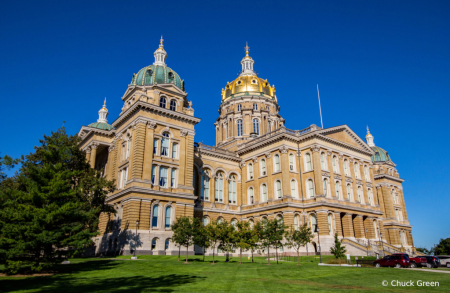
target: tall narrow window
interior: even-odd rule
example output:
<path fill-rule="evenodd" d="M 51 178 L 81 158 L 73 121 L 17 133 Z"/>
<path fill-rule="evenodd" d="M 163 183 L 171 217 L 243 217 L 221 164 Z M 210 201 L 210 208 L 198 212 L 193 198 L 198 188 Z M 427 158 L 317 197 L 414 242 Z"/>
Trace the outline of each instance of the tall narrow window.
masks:
<path fill-rule="evenodd" d="M 361 186 L 359 186 L 357 187 L 358 199 L 361 204 L 364 203 L 363 200 L 361 188 Z"/>
<path fill-rule="evenodd" d="M 364 173 L 365 179 L 368 183 L 370 180 L 370 179 L 368 175 L 369 175 L 368 168 L 367 166 L 364 166 Z"/>
<path fill-rule="evenodd" d="M 248 191 L 249 193 L 249 204 L 254 204 L 254 191 L 253 187 L 250 187 Z"/>
<path fill-rule="evenodd" d="M 170 239 L 166 239 L 165 244 L 165 250 L 167 251 L 169 248 L 170 243 Z"/>
<path fill-rule="evenodd" d="M 299 224 L 300 218 L 299 220 L 299 215 L 295 215 L 294 218 L 294 228 L 297 232 L 299 229 Z"/>
<path fill-rule="evenodd" d="M 166 206 L 165 217 L 165 228 L 170 228 L 171 216 L 171 208 L 169 205 L 167 208 Z"/>
<path fill-rule="evenodd" d="M 347 184 L 347 198 L 351 201 L 352 201 L 351 192 L 351 188 L 350 184 Z"/>
<path fill-rule="evenodd" d="M 209 200 L 210 188 L 210 176 L 209 171 L 205 170 L 204 171 L 202 175 L 202 185 L 201 200 Z"/>
<path fill-rule="evenodd" d="M 151 178 L 152 184 L 155 184 L 156 174 L 156 167 L 154 164 L 152 167 L 152 171 Z"/>
<path fill-rule="evenodd" d="M 291 154 L 289 156 L 289 169 L 290 171 L 294 171 L 295 170 L 294 167 L 295 166 L 294 163 L 294 156 L 295 155 Z"/>
<path fill-rule="evenodd" d="M 219 172 L 215 179 L 215 200 L 219 202 L 223 202 L 223 174 Z"/>
<path fill-rule="evenodd" d="M 339 199 L 341 199 L 340 192 L 340 182 L 338 181 L 336 181 L 335 185 L 336 193 L 336 197 Z"/>
<path fill-rule="evenodd" d="M 282 196 L 281 181 L 277 180 L 276 183 L 276 192 L 277 198 L 281 198 Z"/>
<path fill-rule="evenodd" d="M 122 175 L 123 177 L 122 176 L 123 181 L 122 185 L 123 189 L 126 185 L 128 174 L 128 167 L 124 168 L 122 171 Z"/>
<path fill-rule="evenodd" d="M 372 191 L 369 187 L 368 192 L 368 202 L 369 200 L 368 204 L 370 205 L 373 205 L 372 198 Z"/>
<path fill-rule="evenodd" d="M 175 111 L 176 111 L 176 101 L 175 100 L 171 100 L 170 103 L 170 110 Z"/>
<path fill-rule="evenodd" d="M 322 170 L 326 170 L 326 164 L 325 159 L 326 161 L 325 155 L 326 154 L 322 152 L 320 157 L 321 159 L 321 166 Z"/>
<path fill-rule="evenodd" d="M 178 145 L 177 143 L 173 143 L 172 146 L 172 158 L 176 159 L 177 157 L 177 151 Z"/>
<path fill-rule="evenodd" d="M 331 235 L 333 234 L 332 225 L 332 215 L 330 214 L 328 214 L 328 224 L 329 234 Z"/>
<path fill-rule="evenodd" d="M 299 197 L 297 195 L 297 185 L 295 180 L 291 180 L 290 185 L 291 183 L 291 196 L 295 198 Z"/>
<path fill-rule="evenodd" d="M 168 156 L 169 154 L 169 134 L 167 133 L 163 133 L 163 135 L 161 147 L 161 156 Z"/>
<path fill-rule="evenodd" d="M 346 160 L 344 160 L 344 172 L 345 176 L 348 176 L 348 161 Z"/>
<path fill-rule="evenodd" d="M 328 181 L 329 180 L 325 179 L 323 181 L 323 188 L 325 197 L 328 197 Z"/>
<path fill-rule="evenodd" d="M 401 220 L 399 218 L 399 210 L 397 209 L 395 209 L 395 213 L 397 221 Z"/>
<path fill-rule="evenodd" d="M 259 120 L 257 119 L 253 119 L 253 132 L 257 134 L 258 136 L 259 134 Z"/>
<path fill-rule="evenodd" d="M 373 225 L 375 237 L 376 240 L 378 237 L 378 233 L 376 220 L 373 220 Z"/>
<path fill-rule="evenodd" d="M 158 205 L 154 205 L 153 207 L 152 216 L 152 227 L 155 228 L 158 226 Z"/>
<path fill-rule="evenodd" d="M 253 105 L 253 110 L 258 110 L 258 106 L 255 102 Z"/>
<path fill-rule="evenodd" d="M 165 108 L 166 108 L 166 99 L 163 97 L 161 97 L 160 100 L 160 107 Z"/>
<path fill-rule="evenodd" d="M 237 136 L 239 137 L 243 135 L 243 127 L 242 120 L 238 120 L 237 123 Z"/>
<path fill-rule="evenodd" d="M 274 156 L 275 166 L 275 170 L 273 171 L 278 172 L 281 170 L 280 165 L 280 158 L 278 154 L 275 154 Z"/>
<path fill-rule="evenodd" d="M 236 177 L 235 175 L 231 175 L 229 179 L 229 185 L 228 189 L 229 195 L 228 194 L 229 203 L 236 204 L 236 200 L 237 196 L 236 195 Z"/>
<path fill-rule="evenodd" d="M 248 172 L 249 180 L 252 180 L 254 178 L 253 175 L 253 164 L 251 163 L 249 163 L 248 168 Z"/>
<path fill-rule="evenodd" d="M 237 111 L 241 111 L 242 106 L 240 105 L 242 104 L 238 104 L 237 107 Z"/>
<path fill-rule="evenodd" d="M 260 161 L 261 169 L 261 176 L 265 176 L 267 175 L 266 170 L 266 163 L 265 159 L 263 159 Z"/>
<path fill-rule="evenodd" d="M 338 164 L 337 161 L 337 157 L 335 156 L 333 156 L 332 161 L 333 167 L 333 171 L 334 173 L 338 173 L 337 164 Z"/>
<path fill-rule="evenodd" d="M 314 193 L 314 185 L 312 180 L 310 179 L 306 182 L 308 182 L 308 186 L 309 196 L 311 198 L 313 198 L 315 194 Z"/>
<path fill-rule="evenodd" d="M 354 163 L 354 166 L 355 178 L 359 179 L 359 167 L 358 163 Z"/>
<path fill-rule="evenodd" d="M 311 171 L 312 169 L 311 155 L 308 152 L 305 156 L 306 164 L 306 171 Z"/>
<path fill-rule="evenodd" d="M 396 204 L 396 199 L 395 194 L 393 189 L 391 192 L 391 193 L 393 200 L 393 204 Z"/>
<path fill-rule="evenodd" d="M 131 142 L 131 138 L 129 138 L 126 145 L 127 146 L 126 153 L 126 159 L 128 159 L 130 155 Z"/>
<path fill-rule="evenodd" d="M 158 152 L 158 139 L 154 139 L 153 146 L 153 153 L 155 156 Z"/>
<path fill-rule="evenodd" d="M 176 186 L 176 169 L 172 169 L 171 172 L 171 188 L 175 188 Z"/>
<path fill-rule="evenodd" d="M 310 218 L 311 220 L 311 232 L 313 232 L 313 234 L 316 230 L 317 223 L 317 219 L 315 215 L 313 213 Z"/>
<path fill-rule="evenodd" d="M 166 167 L 160 167 L 159 182 L 159 186 L 166 188 L 167 188 L 168 178 L 167 180 L 168 174 L 168 168 Z"/>
<path fill-rule="evenodd" d="M 271 123 L 272 122 L 268 121 L 268 132 L 271 132 Z"/>
<path fill-rule="evenodd" d="M 268 198 L 267 193 L 267 185 L 265 184 L 263 184 L 261 188 L 262 190 L 262 194 L 261 201 L 263 202 L 267 202 Z"/>

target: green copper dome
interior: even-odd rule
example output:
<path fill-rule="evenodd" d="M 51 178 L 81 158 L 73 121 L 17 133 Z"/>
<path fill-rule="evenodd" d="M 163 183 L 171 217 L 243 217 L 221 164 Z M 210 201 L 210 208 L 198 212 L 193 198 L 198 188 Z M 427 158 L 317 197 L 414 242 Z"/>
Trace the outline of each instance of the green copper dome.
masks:
<path fill-rule="evenodd" d="M 106 123 L 98 122 L 94 122 L 96 123 L 92 123 L 88 125 L 90 127 L 108 131 L 113 129 L 113 128 L 110 124 Z"/>
<path fill-rule="evenodd" d="M 170 68 L 166 66 L 160 65 L 149 65 L 149 66 L 142 68 L 137 74 L 133 74 L 133 79 L 132 77 L 131 85 L 140 85 L 165 84 L 173 84 L 179 88 L 184 91 L 184 80 L 182 80 L 177 73 Z"/>
<path fill-rule="evenodd" d="M 386 162 L 391 161 L 391 160 L 388 154 L 385 150 L 381 148 L 376 146 L 372 146 L 371 148 L 375 153 L 375 155 L 371 157 L 372 162 Z"/>

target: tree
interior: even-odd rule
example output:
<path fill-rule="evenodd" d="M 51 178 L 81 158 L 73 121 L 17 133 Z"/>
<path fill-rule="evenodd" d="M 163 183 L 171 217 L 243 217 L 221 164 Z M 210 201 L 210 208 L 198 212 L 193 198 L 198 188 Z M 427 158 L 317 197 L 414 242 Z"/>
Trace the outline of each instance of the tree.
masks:
<path fill-rule="evenodd" d="M 296 230 L 292 229 L 288 232 L 286 238 L 288 246 L 288 247 L 293 248 L 297 251 L 298 261 L 298 265 L 300 265 L 300 259 L 299 254 L 300 248 L 307 245 L 311 241 L 314 236 L 309 227 L 308 228 L 306 224 L 300 227 L 300 230 Z"/>
<path fill-rule="evenodd" d="M 16 175 L 3 180 L 0 186 L 0 258 L 7 260 L 10 266 L 25 258 L 24 264 L 30 266 L 32 270 L 37 271 L 57 261 L 57 257 L 61 255 L 61 249 L 71 247 L 70 253 L 76 253 L 93 244 L 92 238 L 99 234 L 99 217 L 101 213 L 114 213 L 114 209 L 105 202 L 107 195 L 115 190 L 115 184 L 102 176 L 102 172 L 92 169 L 86 159 L 84 152 L 79 148 L 80 138 L 67 135 L 63 127 L 49 136 L 44 137 L 34 151 L 20 160 L 21 166 Z"/>
<path fill-rule="evenodd" d="M 224 220 L 222 220 L 217 224 L 218 236 L 219 246 L 218 246 L 222 251 L 226 252 L 226 260 L 228 263 L 229 259 L 229 252 L 231 252 L 234 248 L 236 244 L 235 229 L 235 227 Z"/>
<path fill-rule="evenodd" d="M 433 251 L 434 255 L 450 255 L 450 238 L 445 238 L 447 239 L 440 239 L 440 242 L 433 248 L 432 249 L 432 253 Z"/>
<path fill-rule="evenodd" d="M 6 155 L 4 157 L 0 157 L 0 182 L 4 180 L 7 177 L 4 171 L 7 170 L 9 170 L 15 167 L 15 165 L 19 164 L 20 163 L 20 159 L 13 159 L 10 157 Z"/>
<path fill-rule="evenodd" d="M 263 220 L 260 225 L 259 229 L 261 229 L 260 238 L 261 236 L 261 243 L 263 247 L 267 247 L 268 251 L 268 263 L 270 266 L 270 248 L 271 246 L 275 247 L 276 251 L 277 262 L 278 264 L 278 248 L 281 244 L 285 233 L 285 227 L 282 219 L 274 219 L 270 220 Z"/>
<path fill-rule="evenodd" d="M 431 250 L 428 249 L 424 247 L 416 247 L 416 251 L 420 252 L 427 255 L 431 254 Z"/>
<path fill-rule="evenodd" d="M 200 227 L 200 222 L 198 218 L 188 217 L 178 217 L 172 226 L 173 236 L 172 238 L 174 242 L 181 246 L 186 247 L 186 263 L 188 263 L 188 247 L 194 244 L 194 238 L 196 234 L 196 229 Z"/>
<path fill-rule="evenodd" d="M 250 248 L 251 248 L 251 244 L 253 235 L 252 230 L 250 227 L 250 223 L 246 221 L 239 221 L 236 225 L 236 230 L 235 234 L 236 238 L 236 246 L 239 247 L 240 251 L 240 264 L 242 264 L 242 250 L 246 250 Z"/>
<path fill-rule="evenodd" d="M 335 233 L 335 241 L 334 246 L 330 248 L 330 252 L 334 255 L 337 260 L 337 258 L 341 259 L 345 254 L 347 252 L 345 246 L 342 246 L 342 240 L 340 240 L 338 239 L 338 235 L 339 234 Z"/>
<path fill-rule="evenodd" d="M 212 247 L 213 251 L 213 264 L 215 264 L 215 251 L 219 244 L 219 231 L 218 226 L 219 224 L 217 220 L 213 220 L 215 221 L 211 221 L 211 223 L 206 226 L 206 233 L 207 237 L 210 247 Z"/>
<path fill-rule="evenodd" d="M 194 243 L 200 247 L 205 250 L 207 248 L 210 246 L 207 230 L 207 229 L 205 226 L 201 225 L 199 226 L 198 226 L 195 232 L 194 239 Z M 203 263 L 205 260 L 205 253 L 203 253 Z"/>
<path fill-rule="evenodd" d="M 248 242 L 252 256 L 252 264 L 253 262 L 253 257 L 254 251 L 258 248 L 260 240 L 260 230 L 258 230 L 262 227 L 259 225 L 253 225 L 253 227 L 250 227 L 251 236 L 248 240 Z"/>

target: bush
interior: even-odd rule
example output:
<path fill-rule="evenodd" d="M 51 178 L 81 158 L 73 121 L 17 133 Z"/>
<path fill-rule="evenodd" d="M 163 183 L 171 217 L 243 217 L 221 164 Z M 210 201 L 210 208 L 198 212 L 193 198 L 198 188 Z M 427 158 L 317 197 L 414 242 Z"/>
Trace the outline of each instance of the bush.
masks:
<path fill-rule="evenodd" d="M 21 268 L 23 264 L 23 262 L 21 261 L 15 261 L 7 260 L 6 263 L 5 267 L 5 271 L 7 275 L 14 275 L 18 273 Z"/>

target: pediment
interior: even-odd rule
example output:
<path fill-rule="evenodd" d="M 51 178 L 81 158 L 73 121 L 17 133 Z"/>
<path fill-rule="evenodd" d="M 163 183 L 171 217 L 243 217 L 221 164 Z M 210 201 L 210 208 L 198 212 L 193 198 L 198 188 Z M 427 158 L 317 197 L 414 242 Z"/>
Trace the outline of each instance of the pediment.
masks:
<path fill-rule="evenodd" d="M 360 138 L 357 134 L 346 125 L 339 126 L 323 129 L 317 132 L 320 134 L 339 141 L 346 143 L 355 147 L 361 148 L 373 154 L 373 151 L 367 144 L 364 140 Z"/>

